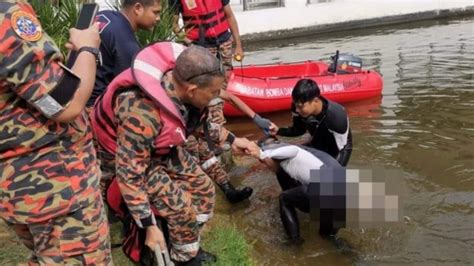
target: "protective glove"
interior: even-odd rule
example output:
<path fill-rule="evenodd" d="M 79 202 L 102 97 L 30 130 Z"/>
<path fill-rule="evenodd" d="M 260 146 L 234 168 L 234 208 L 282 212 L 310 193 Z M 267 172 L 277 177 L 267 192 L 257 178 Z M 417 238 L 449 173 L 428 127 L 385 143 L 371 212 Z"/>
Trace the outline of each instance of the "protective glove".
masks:
<path fill-rule="evenodd" d="M 268 132 L 271 125 L 271 121 L 269 119 L 263 118 L 260 115 L 256 114 L 255 115 L 253 118 L 253 122 L 259 127 L 265 131 L 263 132 Z"/>

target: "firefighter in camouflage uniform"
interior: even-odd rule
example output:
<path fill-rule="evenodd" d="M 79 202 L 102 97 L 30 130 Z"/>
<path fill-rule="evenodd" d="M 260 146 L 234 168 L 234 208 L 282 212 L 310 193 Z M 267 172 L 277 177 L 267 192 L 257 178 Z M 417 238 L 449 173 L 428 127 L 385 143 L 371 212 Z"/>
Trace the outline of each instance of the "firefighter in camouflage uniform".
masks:
<path fill-rule="evenodd" d="M 157 245 L 165 246 L 160 230 L 156 226 L 155 215 L 165 218 L 169 226 L 171 246 L 171 256 L 174 261 L 183 264 L 200 265 L 201 262 L 216 259 L 212 255 L 199 248 L 199 237 L 201 225 L 211 217 L 213 211 L 215 193 L 213 183 L 183 146 L 187 136 L 194 133 L 207 119 L 206 106 L 210 100 L 218 95 L 224 80 L 224 73 L 220 71 L 218 60 L 206 49 L 199 47 L 192 47 L 183 51 L 184 47 L 175 43 L 163 42 L 149 45 L 140 51 L 135 58 L 131 67 L 117 76 L 95 104 L 92 119 L 93 126 L 98 140 L 102 169 L 107 177 L 103 181 L 105 189 L 113 179 L 117 181 L 121 193 L 128 209 L 138 226 L 146 229 L 146 244 L 153 249 Z M 236 138 L 233 134 L 221 127 L 210 136 L 216 142 L 230 141 L 235 148 L 245 148 L 252 143 L 245 139 Z"/>
<path fill-rule="evenodd" d="M 100 42 L 97 24 L 85 30 L 71 29 L 68 47 L 78 51 L 77 63 L 70 70 L 61 65 L 62 56 L 54 43 L 43 30 L 31 6 L 24 0 L 8 0 L 0 2 L 0 216 L 32 252 L 30 265 L 55 265 L 59 264 L 78 265 L 112 265 L 108 235 L 109 230 L 99 190 L 99 172 L 92 140 L 91 128 L 82 111 L 93 87 L 95 74 L 95 52 Z"/>

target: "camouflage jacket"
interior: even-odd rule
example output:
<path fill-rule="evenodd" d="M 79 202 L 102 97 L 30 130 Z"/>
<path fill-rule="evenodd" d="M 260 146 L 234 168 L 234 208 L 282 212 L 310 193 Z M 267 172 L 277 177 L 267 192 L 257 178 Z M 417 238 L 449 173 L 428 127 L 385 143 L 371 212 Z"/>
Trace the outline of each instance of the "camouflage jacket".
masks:
<path fill-rule="evenodd" d="M 145 95 L 138 87 L 120 89 L 114 101 L 114 112 L 117 123 L 116 127 L 118 148 L 115 156 L 102 156 L 102 169 L 107 176 L 113 171 L 118 179 L 121 192 L 129 210 L 136 221 L 149 217 L 152 213 L 147 192 L 147 175 L 152 172 L 157 172 L 156 167 L 164 167 L 155 161 L 157 156 L 154 152 L 154 140 L 160 134 L 161 124 L 159 112 L 152 100 Z M 170 81 L 170 73 L 164 77 L 163 83 L 167 92 L 187 122 L 187 135 L 202 132 L 202 126 L 207 117 L 207 109 L 202 112 L 184 104 L 176 96 L 174 88 Z M 211 125 L 210 136 L 214 142 L 224 142 L 230 132 L 218 125 Z M 101 153 L 106 152 L 99 148 Z M 115 159 L 115 163 L 110 161 Z"/>
<path fill-rule="evenodd" d="M 0 217 L 12 223 L 30 223 L 44 221 L 75 210 L 84 206 L 98 194 L 98 171 L 95 152 L 93 147 L 91 129 L 85 116 L 80 116 L 72 123 L 59 123 L 49 119 L 33 106 L 33 102 L 40 98 L 55 88 L 62 78 L 64 71 L 60 63 L 62 59 L 59 51 L 48 35 L 43 32 L 32 8 L 26 1 L 0 1 Z"/>

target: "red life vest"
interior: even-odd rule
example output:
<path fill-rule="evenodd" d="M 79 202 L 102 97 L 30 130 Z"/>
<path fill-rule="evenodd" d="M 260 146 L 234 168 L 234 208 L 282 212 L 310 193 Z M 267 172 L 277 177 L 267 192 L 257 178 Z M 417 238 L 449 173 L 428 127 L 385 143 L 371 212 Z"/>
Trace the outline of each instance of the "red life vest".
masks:
<path fill-rule="evenodd" d="M 200 25 L 204 30 L 204 37 L 209 38 L 216 38 L 221 34 L 229 30 L 229 26 L 226 15 L 225 15 L 221 0 L 181 0 L 183 21 L 186 29 L 187 38 L 194 41 L 199 40 L 199 31 Z"/>
<path fill-rule="evenodd" d="M 157 42 L 146 47 L 137 53 L 131 67 L 120 74 L 109 84 L 105 92 L 96 102 L 91 117 L 92 124 L 98 143 L 108 152 L 112 154 L 116 153 L 117 146 L 115 114 L 113 108 L 114 97 L 118 89 L 133 86 L 138 86 L 153 100 L 160 112 L 160 117 L 162 124 L 161 132 L 156 138 L 154 142 L 156 149 L 155 153 L 160 154 L 167 154 L 172 147 L 182 145 L 186 139 L 185 132 L 185 122 L 179 111 L 164 89 L 161 84 L 161 80 L 164 74 L 175 66 L 176 58 L 186 48 L 179 44 L 168 42 Z"/>

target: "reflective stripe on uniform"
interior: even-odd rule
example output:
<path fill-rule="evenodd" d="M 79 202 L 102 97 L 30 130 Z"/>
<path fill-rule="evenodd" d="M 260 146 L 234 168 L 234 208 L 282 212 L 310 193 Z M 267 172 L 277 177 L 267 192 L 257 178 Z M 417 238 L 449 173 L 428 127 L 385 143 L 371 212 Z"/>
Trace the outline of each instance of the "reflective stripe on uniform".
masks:
<path fill-rule="evenodd" d="M 33 103 L 34 106 L 42 112 L 45 116 L 49 118 L 53 117 L 61 112 L 64 108 L 64 107 L 59 104 L 55 99 L 48 94 L 45 94 L 45 95 Z"/>
<path fill-rule="evenodd" d="M 197 222 L 201 223 L 205 223 L 205 222 L 209 221 L 212 216 L 212 214 L 198 214 L 196 218 Z"/>
<path fill-rule="evenodd" d="M 214 156 L 212 157 L 204 162 L 205 163 L 201 164 L 201 168 L 204 170 L 206 170 L 210 168 L 210 167 L 216 163 L 218 163 L 218 161 L 217 157 Z"/>
<path fill-rule="evenodd" d="M 172 243 L 172 246 L 174 250 L 178 253 L 185 253 L 194 252 L 198 250 L 199 250 L 199 241 L 198 241 L 187 244 L 178 244 Z"/>

